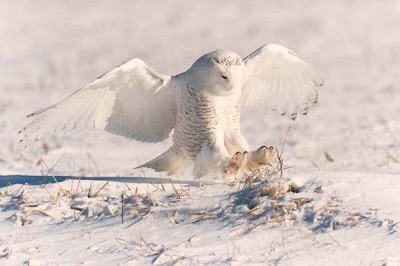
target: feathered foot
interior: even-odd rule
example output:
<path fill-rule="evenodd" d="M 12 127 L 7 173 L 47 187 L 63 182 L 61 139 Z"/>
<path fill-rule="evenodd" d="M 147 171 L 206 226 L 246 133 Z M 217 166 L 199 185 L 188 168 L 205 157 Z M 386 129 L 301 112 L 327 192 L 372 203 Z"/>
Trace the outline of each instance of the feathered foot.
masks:
<path fill-rule="evenodd" d="M 221 166 L 222 170 L 222 174 L 225 182 L 228 183 L 234 181 L 240 169 L 241 169 L 246 165 L 248 157 L 248 153 L 246 152 L 236 152 L 232 157 L 231 159 L 227 159 Z"/>
<path fill-rule="evenodd" d="M 245 167 L 245 169 L 251 172 L 269 165 L 275 152 L 275 148 L 271 146 L 269 147 L 263 146 L 253 151 L 248 154 L 248 158 Z"/>

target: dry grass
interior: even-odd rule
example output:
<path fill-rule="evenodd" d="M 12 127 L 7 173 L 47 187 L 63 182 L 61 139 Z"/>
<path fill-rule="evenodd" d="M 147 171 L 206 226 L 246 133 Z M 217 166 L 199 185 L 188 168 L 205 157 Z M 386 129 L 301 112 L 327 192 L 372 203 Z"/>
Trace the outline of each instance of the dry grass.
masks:
<path fill-rule="evenodd" d="M 279 146 L 275 148 L 274 158 L 267 167 L 255 171 L 249 174 L 244 174 L 237 187 L 237 191 L 231 195 L 235 202 L 221 205 L 220 209 L 207 209 L 186 213 L 184 219 L 191 223 L 198 223 L 208 220 L 229 219 L 233 217 L 245 218 L 240 221 L 245 221 L 249 230 L 260 225 L 293 225 L 302 219 L 299 215 L 300 210 L 307 208 L 309 212 L 315 213 L 321 224 L 326 222 L 327 216 L 331 215 L 327 209 L 332 208 L 332 203 L 325 201 L 299 193 L 301 189 L 290 181 L 286 176 L 286 170 L 293 167 L 285 165 L 284 154 L 291 127 L 289 126 Z M 175 176 L 174 180 L 169 178 L 169 184 L 164 184 L 161 179 L 159 183 L 149 180 L 143 187 L 146 193 L 138 193 L 139 186 L 132 188 L 126 183 L 121 186 L 117 196 L 109 195 L 107 187 L 113 182 L 98 183 L 93 180 L 88 187 L 84 187 L 87 183 L 81 181 L 80 177 L 71 179 L 67 190 L 64 183 L 59 183 L 56 177 L 52 174 L 62 157 L 50 166 L 41 158 L 40 163 L 45 167 L 47 175 L 52 176 L 58 191 L 50 190 L 46 185 L 42 186 L 48 193 L 53 204 L 61 205 L 70 204 L 70 208 L 76 220 L 83 221 L 89 217 L 96 216 L 100 212 L 108 217 L 119 216 L 122 224 L 128 221 L 136 222 L 153 215 L 155 207 L 160 206 L 157 202 L 160 196 L 168 201 L 170 196 L 176 199 L 173 204 L 190 196 L 190 186 L 186 187 L 180 181 L 179 177 Z M 25 218 L 34 214 L 44 215 L 47 210 L 37 208 L 40 204 L 36 202 L 20 201 L 26 209 L 30 207 L 31 211 L 26 212 Z M 89 210 L 89 204 L 97 205 L 111 204 L 113 209 L 106 207 L 101 210 Z M 97 166 L 92 157 L 88 155 L 88 160 L 94 167 L 94 172 L 99 171 Z M 328 227 L 333 228 L 338 227 L 336 223 L 332 217 Z M 321 194 L 322 188 L 320 186 L 315 188 L 314 193 Z M 75 173 L 76 158 L 72 170 L 72 177 Z M 143 179 L 147 178 L 143 170 Z M 356 218 L 353 217 L 352 221 L 356 223 Z M 241 205 L 246 208 L 240 209 Z M 24 185 L 18 189 L 22 190 Z"/>

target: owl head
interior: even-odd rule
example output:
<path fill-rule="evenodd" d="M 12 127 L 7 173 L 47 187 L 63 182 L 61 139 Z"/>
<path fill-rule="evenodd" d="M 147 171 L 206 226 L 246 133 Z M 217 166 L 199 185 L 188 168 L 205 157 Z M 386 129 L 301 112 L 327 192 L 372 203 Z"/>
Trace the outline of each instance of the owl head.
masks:
<path fill-rule="evenodd" d="M 221 50 L 217 50 L 204 55 L 197 60 L 195 62 L 187 72 L 188 73 L 187 78 L 188 85 L 197 90 L 202 90 L 218 96 L 224 96 L 229 95 L 240 90 L 242 82 L 243 70 L 243 62 L 240 56 L 231 51 Z"/>

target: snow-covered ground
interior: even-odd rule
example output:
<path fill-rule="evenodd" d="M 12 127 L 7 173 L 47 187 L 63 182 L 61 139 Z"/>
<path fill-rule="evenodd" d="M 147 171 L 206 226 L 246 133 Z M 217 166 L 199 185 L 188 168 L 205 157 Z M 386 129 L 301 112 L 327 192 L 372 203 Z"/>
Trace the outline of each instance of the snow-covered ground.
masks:
<path fill-rule="evenodd" d="M 156 3 L 145 1 L 12 1 L 0 0 L 0 265 L 100 265 L 188 264 L 357 265 L 400 265 L 400 94 L 400 2 L 396 0 L 308 1 L 285 0 L 267 1 L 160 1 Z M 243 131 L 253 149 L 262 145 L 280 146 L 290 124 L 290 130 L 283 156 L 286 168 L 281 179 L 270 178 L 267 183 L 255 182 L 249 188 L 242 182 L 232 186 L 205 180 L 202 186 L 188 174 L 171 177 L 176 181 L 173 186 L 166 176 L 131 169 L 168 149 L 171 140 L 156 144 L 145 144 L 100 132 L 78 132 L 54 136 L 24 150 L 19 147 L 16 132 L 28 121 L 24 115 L 60 100 L 106 71 L 133 57 L 139 57 L 161 73 L 174 74 L 184 71 L 202 54 L 220 48 L 231 49 L 244 56 L 267 42 L 279 43 L 292 49 L 309 62 L 325 76 L 326 84 L 320 91 L 320 104 L 307 115 L 294 123 L 273 113 L 249 112 L 243 113 Z M 300 189 L 287 189 L 294 184 Z M 68 178 L 86 176 L 82 180 Z"/>

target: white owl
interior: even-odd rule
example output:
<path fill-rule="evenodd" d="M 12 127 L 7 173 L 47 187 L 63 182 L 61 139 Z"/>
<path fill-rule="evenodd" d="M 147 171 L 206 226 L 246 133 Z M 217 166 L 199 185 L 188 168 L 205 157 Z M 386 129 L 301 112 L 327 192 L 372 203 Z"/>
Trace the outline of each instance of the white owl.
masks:
<path fill-rule="evenodd" d="M 240 115 L 242 107 L 253 106 L 275 110 L 283 115 L 287 114 L 291 119 L 295 119 L 298 113 L 303 115 L 307 114 L 309 103 L 316 103 L 318 98 L 317 89 L 324 82 L 308 64 L 287 48 L 272 43 L 263 46 L 243 59 L 232 51 L 218 50 L 201 56 L 186 72 L 173 76 L 167 76 L 158 73 L 139 59 L 135 58 L 108 72 L 55 105 L 40 110 L 29 115 L 36 118 L 19 132 L 24 135 L 20 141 L 27 145 L 49 134 L 65 130 L 99 128 L 112 133 L 144 142 L 158 142 L 168 138 L 173 129 L 173 146 L 158 157 L 140 166 L 173 173 L 187 166 L 193 166 L 194 176 L 198 178 L 210 174 L 218 174 L 228 179 L 234 177 L 242 166 L 251 170 L 269 162 L 273 149 L 264 146 L 247 154 L 249 146 L 240 129 Z"/>

